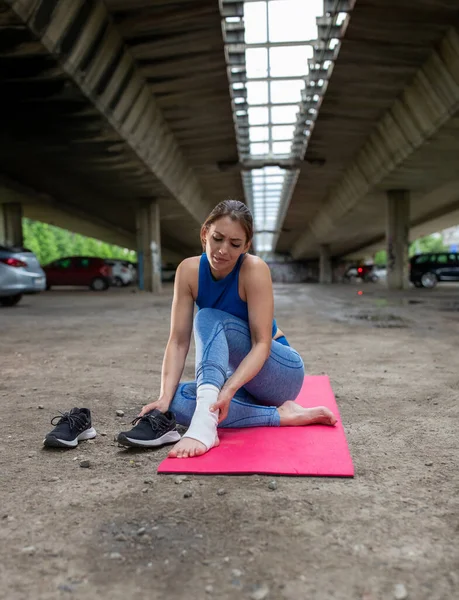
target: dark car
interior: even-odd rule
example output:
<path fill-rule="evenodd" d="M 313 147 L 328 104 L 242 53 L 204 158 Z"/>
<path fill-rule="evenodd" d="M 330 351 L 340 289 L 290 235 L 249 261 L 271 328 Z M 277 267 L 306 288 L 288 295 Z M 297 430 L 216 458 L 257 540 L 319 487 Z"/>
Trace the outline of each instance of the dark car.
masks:
<path fill-rule="evenodd" d="M 105 290 L 109 287 L 112 275 L 111 268 L 104 259 L 91 257 L 68 257 L 59 259 L 43 267 L 46 274 L 47 284 L 47 290 L 54 286 L 87 286 L 96 291 L 100 291 Z"/>
<path fill-rule="evenodd" d="M 413 256 L 410 260 L 410 280 L 416 287 L 433 288 L 440 281 L 459 281 L 459 253 L 449 252 L 442 252 L 440 253 L 424 253 Z"/>
<path fill-rule="evenodd" d="M 379 279 L 378 275 L 373 264 L 359 264 L 350 266 L 346 271 L 344 275 L 344 280 L 354 281 L 359 279 L 365 282 L 369 282 L 376 283 Z"/>

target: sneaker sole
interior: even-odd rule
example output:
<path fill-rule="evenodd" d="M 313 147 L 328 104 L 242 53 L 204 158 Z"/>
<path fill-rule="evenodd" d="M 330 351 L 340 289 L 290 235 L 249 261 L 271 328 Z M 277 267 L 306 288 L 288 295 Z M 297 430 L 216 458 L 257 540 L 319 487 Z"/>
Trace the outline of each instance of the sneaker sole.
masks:
<path fill-rule="evenodd" d="M 123 434 L 118 434 L 117 439 L 118 443 L 125 446 L 132 447 L 144 448 L 157 447 L 162 445 L 174 443 L 180 440 L 181 438 L 180 434 L 176 431 L 170 431 L 165 434 L 161 437 L 154 440 L 138 440 L 130 438 Z"/>
<path fill-rule="evenodd" d="M 92 427 L 84 431 L 80 434 L 73 440 L 66 440 L 60 439 L 54 436 L 49 435 L 45 437 L 43 443 L 46 447 L 69 448 L 73 448 L 77 446 L 79 441 L 82 441 L 95 438 L 97 434 L 96 430 Z"/>

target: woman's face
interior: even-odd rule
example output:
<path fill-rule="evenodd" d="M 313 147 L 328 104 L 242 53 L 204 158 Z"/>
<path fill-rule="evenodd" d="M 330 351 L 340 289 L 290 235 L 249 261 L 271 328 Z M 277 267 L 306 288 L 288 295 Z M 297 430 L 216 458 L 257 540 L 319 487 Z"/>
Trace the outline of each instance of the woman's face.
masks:
<path fill-rule="evenodd" d="M 206 248 L 206 254 L 210 264 L 213 275 L 217 278 L 222 278 L 231 272 L 235 265 L 240 255 L 248 251 L 250 245 L 246 239 L 246 234 L 243 228 L 238 221 L 233 221 L 229 216 L 224 216 L 212 223 L 205 234 Z"/>

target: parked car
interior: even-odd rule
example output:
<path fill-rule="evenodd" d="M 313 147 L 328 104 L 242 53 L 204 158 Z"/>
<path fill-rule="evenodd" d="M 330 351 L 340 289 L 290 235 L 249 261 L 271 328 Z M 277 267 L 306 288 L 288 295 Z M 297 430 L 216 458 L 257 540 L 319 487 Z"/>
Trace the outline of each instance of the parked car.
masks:
<path fill-rule="evenodd" d="M 126 261 L 126 264 L 129 269 L 130 270 L 132 275 L 132 279 L 133 283 L 136 283 L 138 278 L 137 264 L 130 261 Z"/>
<path fill-rule="evenodd" d="M 439 253 L 424 253 L 413 256 L 410 260 L 410 281 L 417 287 L 432 288 L 436 286 L 439 281 L 459 281 L 459 253 L 449 252 L 443 252 Z"/>
<path fill-rule="evenodd" d="M 385 265 L 375 265 L 373 271 L 376 275 L 377 276 L 379 281 L 385 280 L 387 277 L 387 269 Z"/>
<path fill-rule="evenodd" d="M 101 291 L 106 290 L 110 286 L 112 275 L 111 266 L 106 263 L 105 259 L 90 257 L 83 257 L 74 256 L 59 259 L 45 266 L 44 270 L 46 274 L 47 282 L 47 290 L 54 286 L 87 286 L 96 291 Z"/>
<path fill-rule="evenodd" d="M 36 293 L 46 289 L 46 278 L 45 273 L 41 267 L 34 253 L 27 249 L 22 247 L 18 247 L 0 246 L 0 305 L 7 306 L 15 306 L 21 299 L 23 294 Z"/>
<path fill-rule="evenodd" d="M 374 265 L 362 264 L 357 264 L 349 267 L 344 275 L 344 280 L 353 281 L 360 279 L 365 282 L 370 282 L 375 283 L 380 279 L 377 273 Z"/>
<path fill-rule="evenodd" d="M 111 268 L 111 276 L 112 284 L 118 287 L 126 286 L 130 284 L 134 281 L 134 269 L 129 262 L 117 259 L 106 259 L 105 261 Z"/>

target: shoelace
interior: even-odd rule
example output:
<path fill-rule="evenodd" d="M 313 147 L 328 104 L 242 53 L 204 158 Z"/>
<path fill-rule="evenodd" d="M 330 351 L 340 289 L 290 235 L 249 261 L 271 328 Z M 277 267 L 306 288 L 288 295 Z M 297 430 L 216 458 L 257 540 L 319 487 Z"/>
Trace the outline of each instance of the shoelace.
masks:
<path fill-rule="evenodd" d="M 51 420 L 51 424 L 55 426 L 59 425 L 65 422 L 68 422 L 70 427 L 80 427 L 85 425 L 85 419 L 83 414 L 71 414 L 67 412 L 63 413 L 59 411 L 61 414 L 54 416 Z M 56 419 L 59 419 L 59 421 L 55 422 Z"/>
<path fill-rule="evenodd" d="M 163 430 L 168 428 L 169 426 L 165 419 L 157 415 L 153 415 L 147 414 L 148 415 L 139 416 L 133 419 L 131 424 L 135 426 L 140 422 L 143 421 L 149 422 L 152 428 L 157 430 L 161 432 Z"/>

